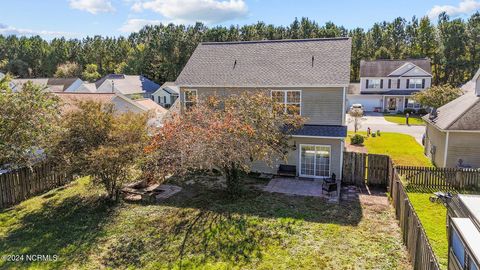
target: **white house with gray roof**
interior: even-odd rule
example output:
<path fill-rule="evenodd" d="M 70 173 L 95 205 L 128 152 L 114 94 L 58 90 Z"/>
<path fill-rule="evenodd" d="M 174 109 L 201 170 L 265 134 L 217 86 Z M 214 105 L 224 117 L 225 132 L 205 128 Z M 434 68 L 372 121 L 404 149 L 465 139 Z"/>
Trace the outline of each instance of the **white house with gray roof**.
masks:
<path fill-rule="evenodd" d="M 165 108 L 170 108 L 172 104 L 176 101 L 179 96 L 179 87 L 175 85 L 175 82 L 165 82 L 159 89 L 152 94 L 152 100 L 154 101 Z"/>
<path fill-rule="evenodd" d="M 350 71 L 351 39 L 346 38 L 262 41 L 232 42 L 216 43 L 208 42 L 199 44 L 174 84 L 180 88 L 180 99 L 183 107 L 191 106 L 212 94 L 229 95 L 245 91 L 269 91 L 277 102 L 299 109 L 289 110 L 285 109 L 285 113 L 299 113 L 308 120 L 303 128 L 291 135 L 290 143 L 294 149 L 289 152 L 286 161 L 279 161 L 272 167 L 255 161 L 252 169 L 255 171 L 275 174 L 281 164 L 287 165 L 295 171 L 297 176 L 311 178 L 329 178 L 333 173 L 341 179 L 344 145 L 347 129 L 345 122 L 345 110 L 346 92 L 349 85 Z"/>
<path fill-rule="evenodd" d="M 138 96 L 146 98 L 151 98 L 151 95 L 161 86 L 156 83 L 141 75 L 110 74 L 109 74 L 95 82 L 96 90 L 97 93 L 118 93 L 124 95 L 128 97 Z"/>
<path fill-rule="evenodd" d="M 426 127 L 425 150 L 426 155 L 439 167 L 454 167 L 458 165 L 477 168 L 480 168 L 480 68 L 472 80 L 474 83 L 473 91 L 468 91 L 463 95 L 424 117 L 424 119 L 427 123 Z"/>
<path fill-rule="evenodd" d="M 421 108 L 421 105 L 415 102 L 411 97 L 414 93 L 425 90 L 431 86 L 432 75 L 431 74 L 431 65 L 429 59 L 409 59 L 405 60 L 388 60 L 360 61 L 360 83 L 350 85 L 347 97 L 348 101 L 348 107 L 354 104 L 361 104 L 365 111 L 373 111 L 394 113 L 403 111 L 408 108 L 417 110 Z"/>

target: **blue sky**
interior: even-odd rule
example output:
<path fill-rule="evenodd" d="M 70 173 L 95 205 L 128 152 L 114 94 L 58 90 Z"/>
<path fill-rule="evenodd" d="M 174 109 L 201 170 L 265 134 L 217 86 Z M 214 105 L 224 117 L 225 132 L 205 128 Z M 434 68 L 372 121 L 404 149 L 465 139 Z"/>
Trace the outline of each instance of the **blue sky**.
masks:
<path fill-rule="evenodd" d="M 2 15 L 0 19 L 0 34 L 31 35 L 38 34 L 46 38 L 62 36 L 79 38 L 95 34 L 110 36 L 127 35 L 131 32 L 137 30 L 146 24 L 166 23 L 170 22 L 190 24 L 195 21 L 201 21 L 211 26 L 216 25 L 247 24 L 262 21 L 268 24 L 287 25 L 291 23 L 295 17 L 308 17 L 321 24 L 330 21 L 348 28 L 359 27 L 368 28 L 375 22 L 379 22 L 385 20 L 389 21 L 399 16 L 409 19 L 414 15 L 418 17 L 429 16 L 436 21 L 436 15 L 445 10 L 452 17 L 466 18 L 480 8 L 480 0 L 404 0 L 399 4 L 394 4 L 390 1 L 374 0 L 337 0 L 333 1 L 311 0 L 157 0 L 6 0 L 0 0 L 2 8 Z"/>

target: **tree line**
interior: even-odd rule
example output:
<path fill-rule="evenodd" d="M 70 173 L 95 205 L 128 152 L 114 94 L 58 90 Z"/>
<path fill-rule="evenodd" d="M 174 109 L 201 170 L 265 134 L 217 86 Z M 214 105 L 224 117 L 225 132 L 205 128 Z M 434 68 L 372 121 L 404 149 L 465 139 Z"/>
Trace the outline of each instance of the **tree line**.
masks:
<path fill-rule="evenodd" d="M 458 86 L 469 80 L 478 68 L 480 63 L 480 13 L 478 12 L 467 19 L 452 19 L 444 13 L 439 16 L 436 24 L 427 17 L 419 18 L 413 17 L 410 21 L 400 17 L 390 22 L 375 23 L 370 29 L 357 28 L 348 30 L 331 22 L 321 25 L 308 18 L 295 19 L 289 26 L 276 26 L 262 22 L 241 26 L 224 26 L 208 27 L 201 23 L 189 26 L 172 24 L 148 26 L 125 37 L 107 37 L 97 36 L 80 39 L 57 38 L 47 41 L 38 36 L 28 37 L 0 36 L 0 71 L 7 72 L 19 77 L 33 77 L 70 76 L 72 73 L 64 70 L 73 70 L 74 74 L 88 80 L 111 73 L 142 74 L 159 83 L 175 80 L 199 43 L 209 41 L 237 41 L 340 37 L 352 37 L 351 81 L 358 81 L 360 61 L 376 59 L 399 59 L 427 57 L 431 59 L 434 84 L 440 85 L 447 84 Z"/>

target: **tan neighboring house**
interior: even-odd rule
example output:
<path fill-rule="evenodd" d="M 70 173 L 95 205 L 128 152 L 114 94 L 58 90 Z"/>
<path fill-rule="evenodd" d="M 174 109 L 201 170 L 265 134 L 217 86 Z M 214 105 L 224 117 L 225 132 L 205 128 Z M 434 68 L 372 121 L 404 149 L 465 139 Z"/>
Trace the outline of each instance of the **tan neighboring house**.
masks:
<path fill-rule="evenodd" d="M 287 165 L 295 166 L 297 176 L 309 178 L 329 178 L 334 172 L 340 180 L 342 169 L 344 142 L 348 130 L 345 124 L 345 110 L 346 92 L 349 85 L 350 71 L 351 39 L 345 38 L 328 38 L 321 39 L 262 41 L 211 43 L 200 43 L 175 82 L 180 89 L 180 98 L 182 107 L 189 106 L 196 102 L 200 102 L 210 95 L 229 95 L 237 93 L 267 90 L 277 102 L 298 107 L 301 115 L 307 118 L 306 124 L 291 137 L 290 143 L 294 149 L 288 153 Z M 275 174 L 283 161 L 279 161 L 272 167 L 256 161 L 252 169 L 256 171 Z"/>
<path fill-rule="evenodd" d="M 157 104 L 149 99 L 143 99 L 133 100 L 120 94 L 110 93 L 68 93 L 65 92 L 61 93 L 55 93 L 60 99 L 63 104 L 62 111 L 64 113 L 70 112 L 77 109 L 76 104 L 79 101 L 93 101 L 113 104 L 116 112 L 121 113 L 129 112 L 138 113 L 143 113 L 147 112 L 151 113 L 151 117 L 148 123 L 151 126 L 160 127 L 162 123 L 164 115 L 166 114 L 167 110 Z"/>
<path fill-rule="evenodd" d="M 82 80 L 78 78 L 24 78 L 20 79 L 12 79 L 12 91 L 22 91 L 23 86 L 26 82 L 30 81 L 34 84 L 44 87 L 49 91 L 54 92 L 73 92 L 83 84 Z"/>
<path fill-rule="evenodd" d="M 463 95 L 428 115 L 424 116 L 426 123 L 425 153 L 437 167 L 444 167 L 469 166 L 480 169 L 480 69 L 471 81 L 475 84 L 471 91 L 468 91 Z"/>

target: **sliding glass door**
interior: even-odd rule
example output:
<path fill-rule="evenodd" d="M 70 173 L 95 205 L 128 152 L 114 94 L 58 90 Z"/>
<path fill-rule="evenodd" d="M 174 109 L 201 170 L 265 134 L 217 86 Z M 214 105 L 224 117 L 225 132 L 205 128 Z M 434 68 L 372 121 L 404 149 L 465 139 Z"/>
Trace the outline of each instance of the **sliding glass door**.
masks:
<path fill-rule="evenodd" d="M 308 145 L 300 144 L 300 176 L 311 177 L 325 178 L 330 176 L 330 160 L 331 150 L 330 146 L 322 145 Z"/>

